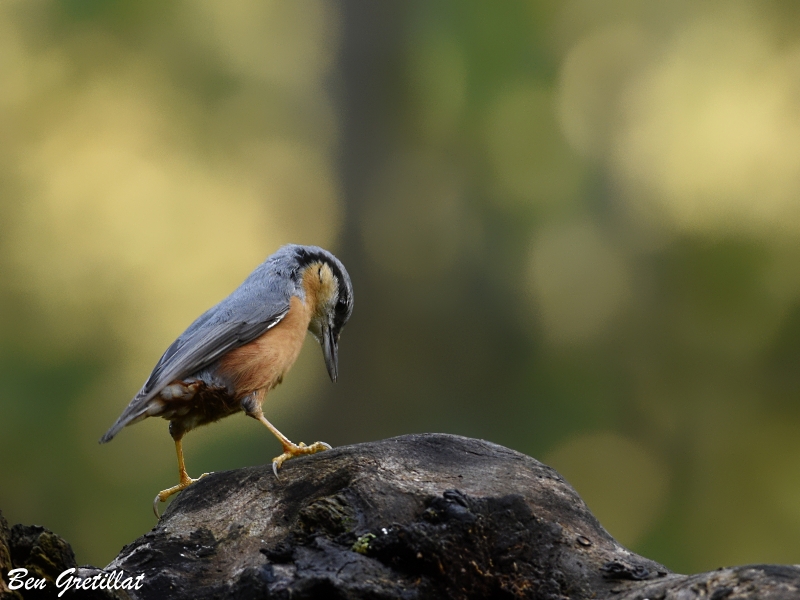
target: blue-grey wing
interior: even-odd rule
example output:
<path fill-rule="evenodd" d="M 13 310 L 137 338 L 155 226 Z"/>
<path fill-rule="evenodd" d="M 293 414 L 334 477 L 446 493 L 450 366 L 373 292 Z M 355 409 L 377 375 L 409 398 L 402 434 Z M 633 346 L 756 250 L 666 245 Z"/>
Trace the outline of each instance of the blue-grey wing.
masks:
<path fill-rule="evenodd" d="M 254 314 L 248 318 L 234 317 L 226 314 L 220 319 L 218 314 L 211 322 L 206 322 L 197 327 L 191 327 L 170 346 L 158 362 L 139 395 L 152 397 L 173 381 L 188 376 L 201 370 L 217 361 L 228 352 L 254 340 L 281 321 L 288 312 L 289 302 L 279 311 L 268 315 Z"/>
<path fill-rule="evenodd" d="M 289 311 L 290 305 L 289 298 L 273 294 L 271 298 L 260 297 L 257 301 L 242 302 L 231 296 L 199 317 L 163 354 L 143 387 L 126 408 L 117 421 L 101 439 L 101 443 L 109 441 L 123 427 L 144 417 L 148 402 L 173 381 L 192 375 L 217 361 L 228 352 L 254 340 L 279 323 Z"/>

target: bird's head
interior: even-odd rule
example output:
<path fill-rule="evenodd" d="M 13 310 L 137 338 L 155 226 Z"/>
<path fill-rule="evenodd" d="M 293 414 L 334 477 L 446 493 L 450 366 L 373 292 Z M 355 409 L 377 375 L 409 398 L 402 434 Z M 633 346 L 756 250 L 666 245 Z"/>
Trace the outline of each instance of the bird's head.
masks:
<path fill-rule="evenodd" d="M 353 308 L 353 291 L 349 275 L 341 262 L 329 252 L 321 248 L 312 246 L 294 246 L 298 277 L 305 294 L 305 301 L 312 313 L 309 325 L 309 330 L 321 344 L 327 368 L 332 381 L 336 381 L 338 374 L 338 343 L 341 332 L 351 315 Z"/>

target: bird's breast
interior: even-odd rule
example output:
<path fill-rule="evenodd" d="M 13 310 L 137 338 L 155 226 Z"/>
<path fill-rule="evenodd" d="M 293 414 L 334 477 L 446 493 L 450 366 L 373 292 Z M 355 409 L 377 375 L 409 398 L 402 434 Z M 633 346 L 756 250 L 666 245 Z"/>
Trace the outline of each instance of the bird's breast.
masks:
<path fill-rule="evenodd" d="M 242 398 L 257 390 L 268 391 L 277 385 L 295 362 L 300 352 L 309 324 L 311 315 L 305 303 L 297 297 L 291 297 L 290 302 L 290 309 L 279 323 L 254 340 L 227 353 L 219 362 L 218 374 L 230 382 L 236 397 Z"/>

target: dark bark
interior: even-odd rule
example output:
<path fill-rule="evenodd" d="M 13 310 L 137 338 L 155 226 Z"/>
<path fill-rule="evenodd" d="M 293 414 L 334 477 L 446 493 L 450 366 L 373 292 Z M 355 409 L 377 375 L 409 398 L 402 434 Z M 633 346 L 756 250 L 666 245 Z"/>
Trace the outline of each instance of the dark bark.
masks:
<path fill-rule="evenodd" d="M 135 598 L 376 598 L 526 598 L 557 599 L 611 598 L 623 600 L 664 598 L 730 600 L 746 598 L 800 598 L 800 567 L 767 565 L 740 567 L 689 576 L 673 574 L 660 564 L 625 550 L 603 529 L 568 483 L 554 470 L 529 457 L 491 443 L 449 435 L 412 435 L 341 448 L 286 462 L 277 481 L 268 465 L 212 474 L 181 493 L 153 530 L 127 546 L 104 571 L 122 570 L 131 575 L 144 574 L 143 588 L 130 594 Z M 10 535 L 0 527 L 0 562 L 6 547 L 13 565 L 35 564 L 33 548 L 47 546 L 53 553 L 48 577 L 75 561 L 67 545 L 45 530 L 15 526 Z"/>
<path fill-rule="evenodd" d="M 71 546 L 59 536 L 43 527 L 34 525 L 29 526 L 17 524 L 10 528 L 0 512 L 0 572 L 3 576 L 0 580 L 0 600 L 46 600 L 57 598 L 59 590 L 56 585 L 56 581 L 61 573 L 69 569 L 74 569 L 74 577 L 88 578 L 99 574 L 102 578 L 103 571 L 94 567 L 78 567 Z M 61 598 L 80 598 L 84 600 L 125 600 L 129 598 L 124 591 L 92 590 L 82 590 L 78 591 L 66 589 Z M 8 586 L 8 575 L 11 570 L 20 568 L 27 570 L 24 579 L 43 580 L 45 585 L 36 588 L 11 591 Z"/>

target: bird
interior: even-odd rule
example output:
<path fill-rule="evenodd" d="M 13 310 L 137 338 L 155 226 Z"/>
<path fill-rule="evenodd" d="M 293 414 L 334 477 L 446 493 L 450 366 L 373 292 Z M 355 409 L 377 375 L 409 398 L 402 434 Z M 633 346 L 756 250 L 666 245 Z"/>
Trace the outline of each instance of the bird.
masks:
<path fill-rule="evenodd" d="M 283 462 L 293 457 L 328 450 L 331 446 L 323 442 L 294 444 L 264 417 L 262 405 L 268 392 L 280 383 L 298 357 L 307 330 L 320 342 L 328 374 L 334 383 L 338 377 L 338 346 L 340 335 L 353 310 L 353 287 L 345 267 L 334 255 L 320 247 L 289 244 L 282 247 L 262 263 L 230 295 L 198 317 L 165 351 L 140 390 L 100 440 L 101 444 L 109 442 L 121 429 L 150 417 L 161 417 L 169 421 L 169 431 L 175 443 L 180 483 L 158 493 L 153 502 L 153 511 L 159 519 L 158 505 L 208 474 L 192 480 L 186 472 L 181 440 L 190 430 L 239 412 L 260 421 L 282 443 L 283 453 L 272 460 L 275 477 Z"/>

